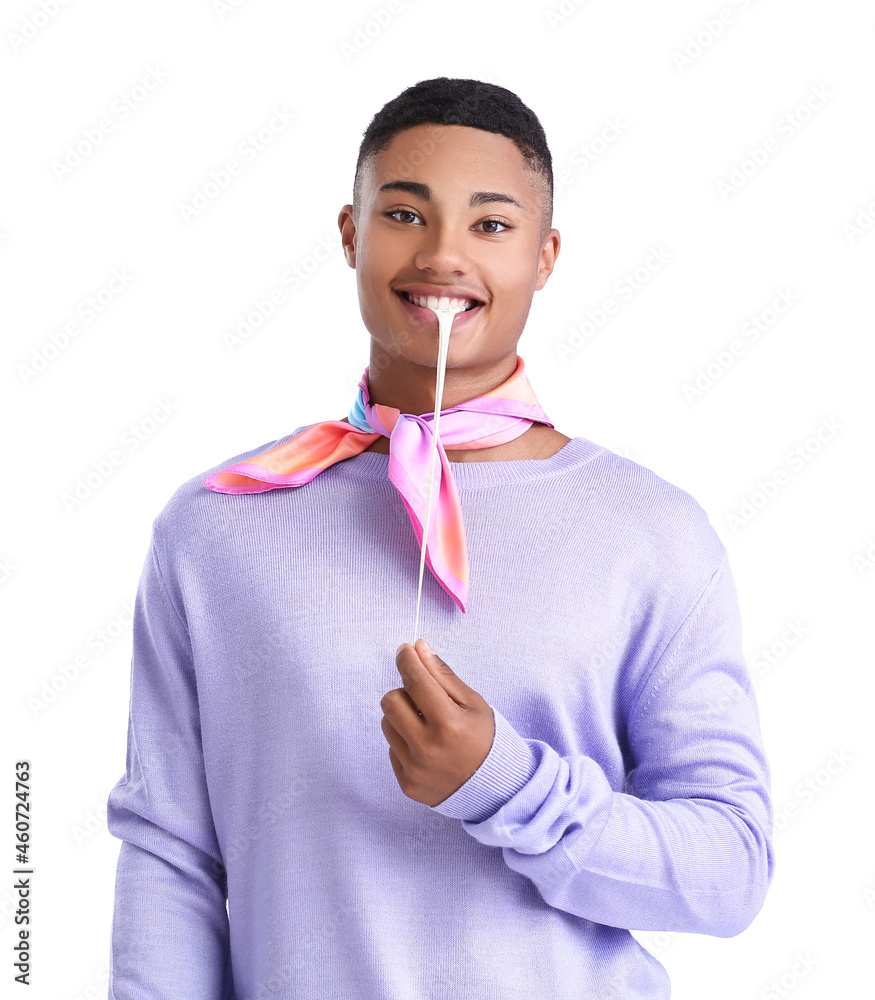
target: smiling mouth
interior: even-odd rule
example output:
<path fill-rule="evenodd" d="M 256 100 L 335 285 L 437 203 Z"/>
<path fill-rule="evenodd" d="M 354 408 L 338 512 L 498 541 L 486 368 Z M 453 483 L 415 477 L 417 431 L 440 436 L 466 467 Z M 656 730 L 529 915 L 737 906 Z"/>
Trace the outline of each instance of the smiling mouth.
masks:
<path fill-rule="evenodd" d="M 409 302 L 421 308 L 428 308 L 421 303 L 428 297 L 423 296 L 419 296 L 420 301 L 418 301 L 408 293 L 404 291 L 399 291 L 398 294 Z M 479 300 L 469 300 L 464 312 L 469 312 L 483 305 Z M 455 296 L 450 296 L 449 299 L 455 299 Z"/>

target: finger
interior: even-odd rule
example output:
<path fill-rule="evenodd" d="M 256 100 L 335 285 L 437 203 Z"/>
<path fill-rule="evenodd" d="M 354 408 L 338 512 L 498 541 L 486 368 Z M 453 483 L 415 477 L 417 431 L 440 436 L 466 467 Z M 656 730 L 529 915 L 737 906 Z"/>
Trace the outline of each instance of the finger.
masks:
<path fill-rule="evenodd" d="M 392 723 L 389 719 L 384 716 L 381 720 L 381 728 L 391 750 L 401 759 L 406 759 L 409 753 L 407 744 L 403 736 Z"/>
<path fill-rule="evenodd" d="M 449 698 L 459 706 L 464 708 L 469 706 L 472 695 L 476 693 L 466 684 L 458 676 L 447 663 L 430 648 L 425 639 L 419 639 L 414 646 L 414 650 L 427 671 Z"/>
<path fill-rule="evenodd" d="M 466 687 L 440 657 L 426 650 L 424 640 L 419 639 L 417 648 L 406 642 L 399 646 L 394 660 L 404 684 L 404 689 L 410 696 L 414 704 L 426 719 L 437 720 L 447 719 L 455 703 L 464 704 Z M 424 664 L 428 659 L 430 666 Z"/>
<path fill-rule="evenodd" d="M 443 683 L 425 666 L 418 650 L 405 642 L 396 652 L 396 665 L 402 678 L 404 688 L 418 711 L 427 719 L 439 719 L 446 716 L 448 706 L 453 705 L 453 700 Z M 429 655 L 423 650 L 424 656 Z"/>
<path fill-rule="evenodd" d="M 400 785 L 404 777 L 404 768 L 399 759 L 391 747 L 390 746 L 389 753 L 390 762 L 396 777 L 396 779 Z"/>
<path fill-rule="evenodd" d="M 400 732 L 409 732 L 411 727 L 414 723 L 422 721 L 423 715 L 405 688 L 398 688 L 386 693 L 381 700 L 380 705 L 385 715 L 389 717 L 396 729 Z"/>

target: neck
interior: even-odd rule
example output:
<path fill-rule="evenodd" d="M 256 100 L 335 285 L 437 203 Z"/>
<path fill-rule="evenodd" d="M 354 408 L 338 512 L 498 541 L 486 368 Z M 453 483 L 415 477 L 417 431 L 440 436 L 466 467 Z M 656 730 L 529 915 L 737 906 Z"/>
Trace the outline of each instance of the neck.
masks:
<path fill-rule="evenodd" d="M 402 413 L 421 415 L 434 412 L 436 408 L 435 396 L 437 377 L 436 366 L 430 367 L 416 364 L 403 357 L 388 359 L 382 350 L 376 350 L 372 343 L 368 380 L 368 391 L 371 405 L 379 404 L 396 408 Z M 440 410 L 445 410 L 491 391 L 508 380 L 517 369 L 517 354 L 513 353 L 496 361 L 477 366 L 446 368 Z"/>
<path fill-rule="evenodd" d="M 423 415 L 435 412 L 436 368 L 415 364 L 405 358 L 389 358 L 372 343 L 367 385 L 370 405 L 386 405 L 397 409 L 402 413 Z M 446 448 L 447 459 L 452 462 L 479 462 L 542 459 L 549 458 L 573 439 L 545 424 L 533 423 L 525 432 L 509 442 L 491 448 L 473 449 Z M 517 371 L 518 355 L 514 352 L 495 361 L 478 366 L 447 368 L 441 404 L 442 411 L 488 393 L 507 381 Z M 389 437 L 381 436 L 364 450 L 388 455 L 391 451 Z"/>

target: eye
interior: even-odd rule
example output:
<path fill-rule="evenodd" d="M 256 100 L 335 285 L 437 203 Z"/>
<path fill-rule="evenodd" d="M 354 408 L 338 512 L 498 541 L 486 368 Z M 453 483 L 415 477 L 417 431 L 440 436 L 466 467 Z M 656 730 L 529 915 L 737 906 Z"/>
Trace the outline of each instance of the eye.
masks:
<path fill-rule="evenodd" d="M 509 230 L 513 228 L 510 224 L 500 219 L 493 218 L 492 219 L 485 220 L 477 225 L 498 225 L 502 226 L 504 230 Z M 493 230 L 486 231 L 496 236 L 499 231 Z"/>
<path fill-rule="evenodd" d="M 412 216 L 416 218 L 420 218 L 417 214 L 409 210 L 401 209 L 392 210 L 385 213 L 387 217 L 393 217 L 402 214 Z"/>
<path fill-rule="evenodd" d="M 490 218 L 475 225 L 480 226 L 501 226 L 502 230 L 481 230 L 490 235 L 497 235 L 503 231 L 508 231 L 514 228 L 507 221 L 497 218 Z M 416 213 L 412 211 L 404 209 L 396 209 L 385 212 L 385 216 L 392 218 L 402 215 L 410 216 L 421 221 L 421 217 Z M 399 218 L 397 221 L 402 222 Z"/>

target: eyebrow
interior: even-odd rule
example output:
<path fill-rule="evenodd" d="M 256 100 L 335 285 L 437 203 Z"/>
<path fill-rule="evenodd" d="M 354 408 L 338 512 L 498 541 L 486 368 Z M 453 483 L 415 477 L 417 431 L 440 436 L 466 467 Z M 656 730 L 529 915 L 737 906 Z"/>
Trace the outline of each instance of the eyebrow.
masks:
<path fill-rule="evenodd" d="M 427 202 L 431 200 L 431 189 L 426 185 L 418 182 L 395 180 L 381 185 L 379 191 L 397 190 L 406 192 L 418 197 Z M 517 199 L 507 194 L 491 191 L 478 191 L 472 193 L 469 200 L 469 208 L 493 202 L 502 202 L 512 204 L 523 210 L 523 207 Z"/>

